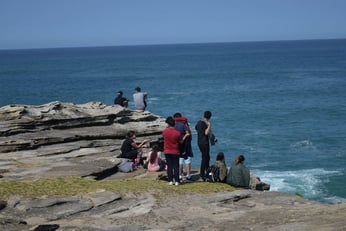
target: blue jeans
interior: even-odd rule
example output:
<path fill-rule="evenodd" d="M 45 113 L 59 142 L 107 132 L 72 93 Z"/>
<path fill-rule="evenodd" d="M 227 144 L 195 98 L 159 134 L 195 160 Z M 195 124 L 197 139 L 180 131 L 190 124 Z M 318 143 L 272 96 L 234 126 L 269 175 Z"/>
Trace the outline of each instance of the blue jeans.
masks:
<path fill-rule="evenodd" d="M 166 161 L 167 165 L 167 172 L 168 182 L 172 182 L 174 177 L 175 181 L 180 183 L 179 176 L 179 155 L 169 154 L 165 154 Z"/>

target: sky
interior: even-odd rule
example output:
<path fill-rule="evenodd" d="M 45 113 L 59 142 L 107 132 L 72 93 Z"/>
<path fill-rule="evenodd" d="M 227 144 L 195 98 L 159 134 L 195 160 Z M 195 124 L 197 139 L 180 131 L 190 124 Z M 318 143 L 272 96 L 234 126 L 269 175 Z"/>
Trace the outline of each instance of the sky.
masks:
<path fill-rule="evenodd" d="M 158 0 L 0 0 L 0 49 L 52 48 L 63 47 L 112 46 L 131 45 L 195 43 L 257 41 L 317 39 L 346 38 L 346 0 L 176 0 L 172 1 Z"/>

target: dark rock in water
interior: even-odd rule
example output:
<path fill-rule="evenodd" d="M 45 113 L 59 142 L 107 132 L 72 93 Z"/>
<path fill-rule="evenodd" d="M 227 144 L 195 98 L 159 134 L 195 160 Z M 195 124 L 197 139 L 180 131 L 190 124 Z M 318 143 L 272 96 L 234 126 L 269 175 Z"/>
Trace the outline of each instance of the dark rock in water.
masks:
<path fill-rule="evenodd" d="M 257 184 L 255 189 L 261 191 L 269 191 L 270 189 L 270 185 L 266 183 L 262 182 L 258 184 Z"/>
<path fill-rule="evenodd" d="M 270 185 L 264 182 L 262 182 L 260 178 L 252 173 L 250 173 L 250 189 L 254 190 L 265 191 L 269 191 L 270 189 Z"/>

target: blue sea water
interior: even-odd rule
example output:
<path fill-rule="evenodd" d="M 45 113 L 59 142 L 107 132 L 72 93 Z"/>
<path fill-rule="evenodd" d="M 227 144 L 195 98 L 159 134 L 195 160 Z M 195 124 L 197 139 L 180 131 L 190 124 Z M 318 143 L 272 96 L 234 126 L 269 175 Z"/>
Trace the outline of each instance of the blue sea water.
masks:
<path fill-rule="evenodd" d="M 213 132 L 218 136 L 218 143 L 211 148 L 212 162 L 219 151 L 225 152 L 227 165 L 230 166 L 237 155 L 242 154 L 246 156 L 246 165 L 264 181 L 271 184 L 271 190 L 285 192 L 293 194 L 298 193 L 309 199 L 330 203 L 346 203 L 346 40 L 311 40 L 307 41 L 288 41 L 166 45 L 78 48 L 41 49 L 25 50 L 0 50 L 0 106 L 15 104 L 39 105 L 54 101 L 81 103 L 97 100 L 111 106 L 116 93 L 119 89 L 131 100 L 135 87 L 139 86 L 149 94 L 147 109 L 157 115 L 166 117 L 179 111 L 188 118 L 192 127 L 201 118 L 205 110 L 210 110 L 213 114 L 211 122 Z M 199 167 L 200 155 L 196 143 L 196 134 L 193 128 L 193 148 L 194 152 L 193 167 Z M 128 106 L 133 109 L 133 102 Z"/>

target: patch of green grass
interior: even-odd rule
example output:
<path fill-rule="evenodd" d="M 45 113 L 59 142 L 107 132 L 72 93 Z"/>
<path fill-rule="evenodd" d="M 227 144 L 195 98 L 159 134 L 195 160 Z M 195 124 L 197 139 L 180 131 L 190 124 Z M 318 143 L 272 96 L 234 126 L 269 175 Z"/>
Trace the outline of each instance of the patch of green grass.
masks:
<path fill-rule="evenodd" d="M 231 186 L 226 184 L 217 183 L 197 182 L 182 184 L 178 186 L 169 186 L 166 181 L 146 179 L 132 179 L 108 181 L 97 181 L 88 179 L 73 177 L 67 177 L 63 178 L 43 179 L 32 181 L 21 182 L 11 181 L 0 181 L 0 198 L 6 199 L 12 196 L 27 197 L 37 197 L 46 195 L 49 196 L 73 196 L 95 191 L 99 189 L 102 189 L 115 192 L 119 192 L 121 194 L 129 193 L 138 194 L 144 191 L 153 192 L 158 196 L 170 193 L 185 194 L 198 193 L 203 194 L 226 191 L 232 191 L 235 189 Z"/>
<path fill-rule="evenodd" d="M 300 197 L 303 198 L 305 197 L 301 194 L 302 193 L 297 192 L 296 191 L 295 195 Z"/>

